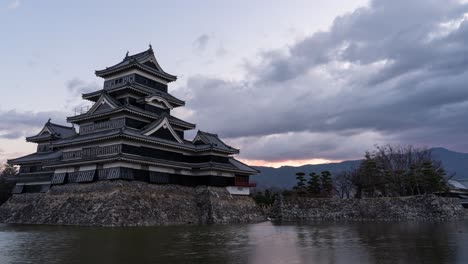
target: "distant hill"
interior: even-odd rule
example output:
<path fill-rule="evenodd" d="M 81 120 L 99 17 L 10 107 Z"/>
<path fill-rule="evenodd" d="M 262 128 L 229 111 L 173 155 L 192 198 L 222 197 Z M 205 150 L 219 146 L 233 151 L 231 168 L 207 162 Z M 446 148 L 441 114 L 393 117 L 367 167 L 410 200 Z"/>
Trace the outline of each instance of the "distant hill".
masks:
<path fill-rule="evenodd" d="M 286 166 L 278 168 L 264 167 L 259 166 L 254 168 L 256 168 L 262 172 L 258 175 L 252 176 L 252 180 L 257 183 L 257 187 L 261 189 L 267 188 L 288 189 L 292 188 L 296 183 L 295 174 L 298 172 L 303 172 L 307 173 L 314 172 L 319 173 L 322 171 L 326 170 L 330 171 L 333 175 L 341 171 L 359 166 L 360 160 L 353 160 L 351 161 L 344 161 L 339 163 L 335 163 L 314 165 L 305 165 L 298 167 Z M 434 158 L 442 161 L 444 167 L 449 174 L 455 173 L 454 179 L 468 179 L 468 153 L 463 153 L 451 151 L 444 148 L 433 148 L 431 150 Z"/>
<path fill-rule="evenodd" d="M 452 151 L 444 148 L 434 148 L 431 149 L 433 157 L 441 161 L 442 161 L 444 167 L 448 174 L 455 173 L 453 179 L 468 179 L 468 153 L 464 153 Z"/>

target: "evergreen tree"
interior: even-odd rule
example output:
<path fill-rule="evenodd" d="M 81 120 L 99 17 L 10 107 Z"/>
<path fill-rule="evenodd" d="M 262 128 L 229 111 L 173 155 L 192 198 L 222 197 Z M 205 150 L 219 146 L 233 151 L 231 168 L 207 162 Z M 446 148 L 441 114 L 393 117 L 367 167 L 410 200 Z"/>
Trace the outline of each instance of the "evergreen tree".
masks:
<path fill-rule="evenodd" d="M 442 168 L 437 171 L 435 170 L 431 161 L 427 161 L 425 162 L 424 162 L 421 169 L 423 180 L 423 185 L 424 193 L 432 193 L 445 190 L 445 182 L 444 180 L 445 172 Z"/>
<path fill-rule="evenodd" d="M 305 193 L 305 188 L 306 184 L 305 173 L 303 172 L 300 172 L 296 173 L 297 184 L 296 185 L 294 188 L 299 195 L 304 195 Z"/>
<path fill-rule="evenodd" d="M 366 152 L 365 157 L 360 166 L 360 170 L 359 172 L 361 176 L 362 190 L 368 197 L 375 197 L 376 190 L 378 185 L 379 185 L 380 181 L 377 168 L 377 164 L 376 162 L 369 152 Z"/>
<path fill-rule="evenodd" d="M 333 183 L 331 175 L 332 174 L 328 171 L 322 171 L 321 174 L 321 186 L 322 196 L 325 197 L 331 197 L 332 195 L 333 187 Z"/>
<path fill-rule="evenodd" d="M 310 178 L 308 182 L 308 193 L 314 197 L 316 197 L 320 196 L 321 190 L 321 185 L 319 175 L 314 172 L 313 172 L 309 174 Z"/>

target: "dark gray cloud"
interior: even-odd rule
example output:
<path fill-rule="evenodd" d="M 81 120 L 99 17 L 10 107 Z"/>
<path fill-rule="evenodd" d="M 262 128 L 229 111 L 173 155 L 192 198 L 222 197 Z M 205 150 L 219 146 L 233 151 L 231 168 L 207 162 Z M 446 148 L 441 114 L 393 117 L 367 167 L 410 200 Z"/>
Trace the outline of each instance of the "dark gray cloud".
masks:
<path fill-rule="evenodd" d="M 273 50 L 259 54 L 260 61 L 249 62 L 246 67 L 248 74 L 243 82 L 197 76 L 189 79 L 186 88 L 181 95 L 187 99 L 187 105 L 192 111 L 191 119 L 201 127 L 217 132 L 242 148 L 244 158 L 272 160 L 320 158 L 340 159 L 358 155 L 376 143 L 395 143 L 451 147 L 457 150 L 468 151 L 468 144 L 461 143 L 468 130 L 465 114 L 468 110 L 468 45 L 468 20 L 463 16 L 468 10 L 468 6 L 457 1 L 421 0 L 374 0 L 367 6 L 335 19 L 329 31 L 316 33 L 292 45 L 285 50 Z"/>
<path fill-rule="evenodd" d="M 208 43 L 211 38 L 210 36 L 206 34 L 201 34 L 203 35 L 198 36 L 193 43 L 193 44 L 195 51 L 199 53 L 204 52 L 207 47 Z"/>
<path fill-rule="evenodd" d="M 7 111 L 0 111 L 0 138 L 11 139 L 15 139 L 20 138 L 26 136 L 31 136 L 37 134 L 50 117 L 53 122 L 59 123 L 63 123 L 65 119 L 65 114 L 59 111 L 41 112 L 33 113 L 35 112 L 18 112 L 15 110 L 11 110 Z"/>

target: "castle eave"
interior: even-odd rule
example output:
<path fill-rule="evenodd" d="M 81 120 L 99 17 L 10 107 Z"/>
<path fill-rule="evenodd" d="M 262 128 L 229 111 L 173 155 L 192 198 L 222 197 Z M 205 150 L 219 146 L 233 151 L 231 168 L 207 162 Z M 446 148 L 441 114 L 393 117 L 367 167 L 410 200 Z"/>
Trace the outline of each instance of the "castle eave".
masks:
<path fill-rule="evenodd" d="M 118 86 L 106 89 L 102 89 L 94 92 L 88 93 L 83 94 L 81 98 L 92 101 L 97 101 L 102 92 L 112 93 L 123 90 L 128 89 L 135 91 L 141 94 L 146 97 L 155 95 L 163 97 L 176 107 L 183 106 L 185 105 L 185 101 L 184 101 L 164 92 L 155 90 L 144 86 L 134 82 L 129 82 Z"/>
<path fill-rule="evenodd" d="M 133 61 L 126 65 L 120 66 L 111 67 L 103 70 L 96 70 L 95 72 L 96 76 L 104 78 L 110 77 L 124 71 L 127 71 L 132 68 L 136 68 L 141 70 L 147 73 L 155 76 L 164 80 L 168 82 L 172 82 L 177 80 L 177 76 L 171 75 L 167 73 L 157 71 L 145 65 L 139 63 L 135 61 Z"/>

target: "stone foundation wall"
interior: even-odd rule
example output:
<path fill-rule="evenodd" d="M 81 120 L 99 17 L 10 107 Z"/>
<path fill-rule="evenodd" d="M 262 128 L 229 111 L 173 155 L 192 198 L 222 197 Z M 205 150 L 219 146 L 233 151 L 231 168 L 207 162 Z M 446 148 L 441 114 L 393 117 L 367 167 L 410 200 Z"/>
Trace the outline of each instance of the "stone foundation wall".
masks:
<path fill-rule="evenodd" d="M 250 196 L 231 196 L 225 188 L 215 187 L 187 187 L 175 185 L 158 185 L 141 182 L 111 181 L 103 181 L 87 184 L 71 184 L 54 186 L 46 193 L 29 193 L 14 195 L 0 207 L 0 222 L 7 223 L 30 224 L 72 225 L 95 226 L 145 226 L 177 224 L 239 223 L 265 220 L 262 212 Z"/>
<path fill-rule="evenodd" d="M 419 196 L 395 198 L 352 199 L 331 199 L 292 197 L 279 197 L 271 209 L 270 213 L 272 218 L 282 221 L 327 221 L 350 220 L 440 220 L 460 218 L 464 218 L 465 210 L 461 205 L 459 199 L 438 197 L 434 195 Z"/>

